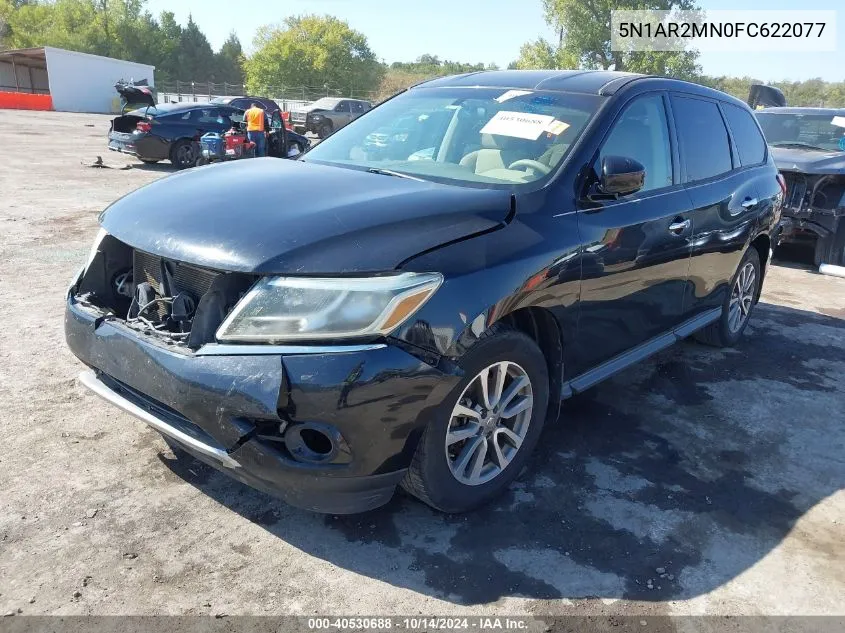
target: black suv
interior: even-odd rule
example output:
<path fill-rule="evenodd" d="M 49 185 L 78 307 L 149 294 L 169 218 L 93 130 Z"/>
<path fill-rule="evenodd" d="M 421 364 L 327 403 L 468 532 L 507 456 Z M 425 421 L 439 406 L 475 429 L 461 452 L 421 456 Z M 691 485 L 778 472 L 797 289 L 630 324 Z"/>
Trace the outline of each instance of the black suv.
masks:
<path fill-rule="evenodd" d="M 524 469 L 545 424 L 557 424 L 560 401 L 692 334 L 705 343 L 727 347 L 740 340 L 760 294 L 779 220 L 784 191 L 757 122 L 747 105 L 720 92 L 681 81 L 611 72 L 553 71 L 497 71 L 437 79 L 415 87 L 375 108 L 294 161 L 237 161 L 154 182 L 116 202 L 101 215 L 101 233 L 67 296 L 66 334 L 69 347 L 89 367 L 80 380 L 96 393 L 160 431 L 171 442 L 238 479 L 304 508 L 333 513 L 362 511 L 388 502 L 398 484 L 435 508 L 450 512 L 469 510 L 494 498 Z M 395 129 L 388 143 L 373 144 L 373 134 Z"/>

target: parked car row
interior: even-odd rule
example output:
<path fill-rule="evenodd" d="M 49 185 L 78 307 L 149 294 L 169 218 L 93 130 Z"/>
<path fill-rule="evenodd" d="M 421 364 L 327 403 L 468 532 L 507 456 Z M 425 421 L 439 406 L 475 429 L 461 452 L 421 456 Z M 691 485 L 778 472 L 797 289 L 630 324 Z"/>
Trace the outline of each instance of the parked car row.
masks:
<path fill-rule="evenodd" d="M 177 169 L 194 167 L 200 157 L 199 141 L 203 134 L 212 132 L 223 134 L 234 126 L 238 127 L 243 123 L 244 108 L 219 103 L 175 103 L 153 105 L 132 111 L 112 120 L 108 138 L 110 150 L 131 154 L 148 165 L 168 159 Z M 284 128 L 279 108 L 272 111 L 267 108 L 265 126 L 268 131 L 268 155 L 283 158 L 302 153 L 311 145 L 306 137 Z"/>
<path fill-rule="evenodd" d="M 525 467 L 545 425 L 558 420 L 561 401 L 690 335 L 710 345 L 729 346 L 739 342 L 754 311 L 779 230 L 785 186 L 753 112 L 745 103 L 715 90 L 677 80 L 605 71 L 492 71 L 432 80 L 408 90 L 337 130 L 297 160 L 228 163 L 155 182 L 114 202 L 100 217 L 102 231 L 67 295 L 65 327 L 68 345 L 87 366 L 80 381 L 106 400 L 145 421 L 175 445 L 243 482 L 311 510 L 334 513 L 358 512 L 385 504 L 399 485 L 426 503 L 445 512 L 468 511 L 499 496 Z M 134 113 L 125 126 L 144 126 L 133 145 L 157 147 L 151 157 L 178 156 L 182 134 L 147 137 L 164 127 L 217 123 L 223 104 L 168 110 L 150 118 Z M 339 101 L 314 107 L 304 119 L 305 129 L 319 128 L 317 115 L 346 114 Z"/>

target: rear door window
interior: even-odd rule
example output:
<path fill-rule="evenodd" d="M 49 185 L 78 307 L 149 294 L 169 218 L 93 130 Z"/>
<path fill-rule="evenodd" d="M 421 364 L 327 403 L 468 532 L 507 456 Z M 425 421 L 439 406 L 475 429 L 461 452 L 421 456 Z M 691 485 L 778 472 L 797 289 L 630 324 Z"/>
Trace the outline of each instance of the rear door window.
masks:
<path fill-rule="evenodd" d="M 723 104 L 723 110 L 734 139 L 742 166 L 761 164 L 765 160 L 766 143 L 751 113 L 737 106 L 729 104 Z"/>
<path fill-rule="evenodd" d="M 197 122 L 201 124 L 222 124 L 223 122 L 222 116 L 218 108 L 204 108 L 197 111 L 198 115 Z"/>
<path fill-rule="evenodd" d="M 708 179 L 731 171 L 732 167 L 731 151 L 727 130 L 716 102 L 695 98 L 675 95 L 672 100 L 672 104 L 679 140 L 679 147 L 686 170 L 686 181 L 690 182 Z"/>
<path fill-rule="evenodd" d="M 352 102 L 352 112 L 356 114 L 360 114 L 364 112 L 365 111 L 364 104 L 361 102 Z"/>

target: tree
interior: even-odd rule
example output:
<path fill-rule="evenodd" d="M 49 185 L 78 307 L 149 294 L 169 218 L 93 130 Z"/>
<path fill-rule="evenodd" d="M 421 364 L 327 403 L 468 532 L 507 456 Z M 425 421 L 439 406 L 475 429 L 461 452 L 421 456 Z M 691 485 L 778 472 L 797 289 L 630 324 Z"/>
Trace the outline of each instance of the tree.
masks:
<path fill-rule="evenodd" d="M 557 58 L 558 49 L 542 37 L 540 39 L 522 44 L 518 60 L 510 65 L 515 69 L 555 69 L 560 68 Z"/>
<path fill-rule="evenodd" d="M 540 67 L 565 68 L 609 69 L 671 76 L 695 80 L 700 74 L 695 51 L 670 52 L 660 51 L 642 51 L 624 52 L 611 50 L 611 11 L 629 9 L 674 11 L 675 10 L 696 10 L 695 0 L 543 0 L 545 19 L 558 35 L 558 43 L 550 43 L 543 39 L 523 45 L 519 59 L 513 64 L 519 68 L 536 68 Z"/>
<path fill-rule="evenodd" d="M 385 70 L 370 49 L 365 35 L 350 28 L 347 23 L 331 16 L 306 15 L 287 18 L 281 27 L 262 26 L 255 37 L 255 54 L 245 62 L 246 81 L 249 93 L 268 94 L 272 88 L 281 86 L 308 87 L 315 93 L 335 92 L 345 95 L 367 93 L 377 88 Z"/>
<path fill-rule="evenodd" d="M 394 62 L 386 71 L 378 91 L 377 100 L 385 99 L 417 83 L 433 78 L 441 76 L 486 70 L 498 70 L 498 66 L 492 62 L 488 64 L 456 62 L 448 60 L 441 60 L 437 55 L 425 54 L 420 56 L 414 62 Z"/>
<path fill-rule="evenodd" d="M 178 59 L 179 67 L 177 79 L 182 79 L 196 81 L 216 80 L 214 53 L 206 37 L 193 20 L 192 15 L 189 14 L 187 25 L 181 31 L 179 43 Z"/>
<path fill-rule="evenodd" d="M 216 77 L 217 81 L 221 81 L 234 84 L 242 84 L 244 80 L 243 67 L 244 56 L 241 44 L 234 30 L 221 47 L 220 51 L 215 55 Z"/>

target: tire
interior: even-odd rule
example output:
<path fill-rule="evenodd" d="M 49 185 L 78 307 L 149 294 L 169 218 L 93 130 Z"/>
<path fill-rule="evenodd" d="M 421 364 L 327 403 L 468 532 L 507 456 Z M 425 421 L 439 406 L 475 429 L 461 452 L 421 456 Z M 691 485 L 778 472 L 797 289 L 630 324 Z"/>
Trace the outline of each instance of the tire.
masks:
<path fill-rule="evenodd" d="M 149 159 L 139 158 L 139 159 L 142 163 L 149 164 L 156 164 L 160 162 L 160 160 L 158 159 Z"/>
<path fill-rule="evenodd" d="M 321 125 L 318 130 L 318 136 L 321 140 L 326 138 L 332 134 L 333 130 L 333 126 L 330 122 L 326 122 Z"/>
<path fill-rule="evenodd" d="M 401 484 L 406 491 L 437 510 L 450 513 L 464 512 L 486 504 L 501 494 L 522 471 L 537 443 L 547 414 L 549 394 L 549 382 L 546 360 L 535 342 L 523 333 L 495 325 L 458 363 L 466 375 L 435 410 L 433 417 L 424 431 L 409 469 Z M 520 377 L 504 378 L 507 382 L 501 391 L 503 400 L 511 385 L 524 384 L 523 375 L 530 381 L 527 392 L 522 387 L 504 408 L 521 406 L 527 397 L 531 398 L 533 407 L 502 422 L 523 433 L 520 445 L 515 448 L 499 426 L 479 424 L 472 418 L 459 416 L 453 419 L 453 411 L 460 401 L 470 404 L 466 391 L 479 395 L 480 382 L 475 380 L 485 368 L 491 369 L 491 400 L 495 392 L 496 371 L 503 366 Z M 475 484 L 469 484 L 459 480 L 453 469 L 458 469 L 464 451 L 484 433 L 484 428 L 493 429 L 481 449 L 487 476 L 495 472 L 489 481 L 480 476 Z M 479 433 L 447 447 L 447 433 L 451 430 L 471 432 L 470 423 L 479 428 Z M 510 450 L 509 459 L 502 468 L 497 463 L 493 441 L 499 446 L 498 455 Z M 463 418 L 465 426 L 452 426 Z M 470 474 L 472 463 L 469 459 L 470 467 L 463 472 Z M 454 460 L 449 453 L 451 449 L 455 453 Z M 490 367 L 499 362 L 495 371 Z M 500 420 L 491 414 L 494 422 Z"/>
<path fill-rule="evenodd" d="M 199 155 L 195 143 L 187 139 L 183 139 L 175 143 L 171 149 L 170 154 L 170 162 L 178 169 L 185 169 L 195 166 Z"/>
<path fill-rule="evenodd" d="M 693 335 L 696 340 L 702 343 L 717 347 L 730 347 L 736 344 L 742 336 L 760 295 L 762 278 L 761 262 L 757 251 L 752 245 L 745 253 L 731 282 L 730 288 L 722 308 L 722 313 L 719 319 Z M 732 319 L 731 307 L 737 290 L 743 283 L 741 276 L 748 269 L 749 264 L 754 276 L 752 283 L 739 296 L 739 302 L 751 297 L 745 313 L 740 306 L 740 319 L 739 323 Z"/>

